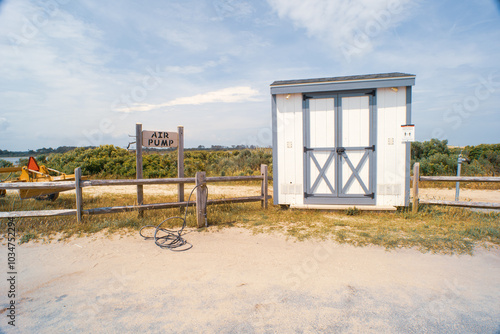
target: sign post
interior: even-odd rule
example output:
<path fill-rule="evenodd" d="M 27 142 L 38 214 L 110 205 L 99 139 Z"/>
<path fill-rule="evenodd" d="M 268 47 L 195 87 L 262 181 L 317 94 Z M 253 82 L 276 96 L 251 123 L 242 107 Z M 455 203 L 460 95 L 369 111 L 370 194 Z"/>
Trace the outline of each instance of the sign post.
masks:
<path fill-rule="evenodd" d="M 180 178 L 184 177 L 184 130 L 183 126 L 178 126 L 178 132 L 156 131 L 150 131 L 142 130 L 142 124 L 136 123 L 136 179 L 143 179 L 142 147 L 171 148 L 178 148 L 178 177 Z M 143 185 L 137 185 L 137 205 L 143 205 Z M 184 183 L 178 183 L 178 197 L 180 203 L 184 201 Z M 139 209 L 139 217 L 143 217 L 143 210 Z"/>

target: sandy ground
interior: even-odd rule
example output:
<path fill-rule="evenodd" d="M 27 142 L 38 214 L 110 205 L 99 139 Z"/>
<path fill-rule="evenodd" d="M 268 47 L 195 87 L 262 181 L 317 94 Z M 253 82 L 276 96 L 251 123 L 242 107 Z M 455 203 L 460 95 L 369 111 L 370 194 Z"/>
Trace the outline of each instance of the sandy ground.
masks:
<path fill-rule="evenodd" d="M 249 196 L 260 196 L 260 185 L 239 185 L 235 186 L 215 184 L 217 185 L 210 184 L 208 187 L 209 191 L 209 195 L 217 195 L 219 198 L 222 194 L 226 197 Z M 137 186 L 101 186 L 99 187 L 86 187 L 82 189 L 84 196 L 97 196 L 107 194 L 137 194 Z M 178 194 L 177 185 L 148 185 L 143 187 L 144 196 L 173 196 Z M 194 186 L 188 183 L 185 187 L 185 194 L 186 200 Z"/>
<path fill-rule="evenodd" d="M 500 203 L 500 190 L 487 190 L 465 189 L 461 189 L 459 195 L 459 201 L 490 202 Z M 455 201 L 455 189 L 451 189 L 423 188 L 419 188 L 419 198 L 426 199 L 446 200 Z"/>
<path fill-rule="evenodd" d="M 260 185 L 242 185 L 234 186 L 215 184 L 217 185 L 209 185 L 209 190 L 210 194 L 219 196 L 223 195 L 227 197 L 248 196 L 260 196 Z M 500 190 L 488 190 L 460 189 L 460 201 L 491 202 L 500 203 Z M 84 195 L 97 196 L 104 194 L 136 194 L 136 186 L 115 186 L 113 187 L 87 187 L 83 189 Z M 455 200 L 455 189 L 419 188 L 419 197 L 423 199 Z M 144 187 L 144 195 L 159 195 L 163 196 L 168 195 L 177 195 L 177 185 L 149 185 Z M 192 189 L 192 185 L 185 185 L 186 198 Z M 272 196 L 272 187 L 270 187 L 270 193 Z"/>
<path fill-rule="evenodd" d="M 126 236 L 115 235 L 110 238 L 100 235 L 47 244 L 30 243 L 17 246 L 16 329 L 8 325 L 7 266 L 1 283 L 0 316 L 0 333 L 54 333 L 83 332 L 116 333 L 125 332 L 290 333 L 500 333 L 500 250 L 478 250 L 474 256 L 456 256 L 425 254 L 409 249 L 388 252 L 378 247 L 357 248 L 328 241 L 291 242 L 277 235 L 252 235 L 246 230 L 232 228 L 217 232 L 191 232 L 184 237 L 195 246 L 184 254 L 158 248 L 152 241 L 145 241 L 136 233 Z M 239 186 L 211 185 L 210 193 L 228 197 L 260 195 L 259 186 Z M 500 202 L 500 190 L 461 190 L 461 200 Z M 105 193 L 135 193 L 136 186 L 84 188 L 85 195 L 94 196 Z M 421 198 L 454 199 L 454 189 L 437 189 L 421 188 Z M 176 195 L 176 186 L 146 186 L 145 195 Z M 7 259 L 7 246 L 1 245 L 1 259 Z"/>
<path fill-rule="evenodd" d="M 146 241 L 136 234 L 107 238 L 100 235 L 47 244 L 30 243 L 17 246 L 17 262 L 18 270 L 16 331 L 6 324 L 6 280 L 2 278 L 0 332 L 39 333 L 67 333 L 71 332 L 104 333 L 138 332 L 211 333 L 500 333 L 500 250 L 480 250 L 473 256 L 456 256 L 425 254 L 409 249 L 388 252 L 378 247 L 357 248 L 328 241 L 291 242 L 278 235 L 253 235 L 247 230 L 232 228 L 217 232 L 191 232 L 185 238 L 195 246 L 184 254 L 158 248 L 152 241 Z M 2 244 L 1 259 L 6 259 L 6 246 Z"/>

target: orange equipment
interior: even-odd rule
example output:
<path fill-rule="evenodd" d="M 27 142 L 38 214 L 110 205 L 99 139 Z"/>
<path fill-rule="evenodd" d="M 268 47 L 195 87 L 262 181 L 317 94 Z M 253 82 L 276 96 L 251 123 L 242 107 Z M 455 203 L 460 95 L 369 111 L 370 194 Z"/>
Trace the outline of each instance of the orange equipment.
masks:
<path fill-rule="evenodd" d="M 9 167 L 0 168 L 0 173 L 10 173 L 21 172 L 19 177 L 11 180 L 7 180 L 10 176 L 3 182 L 7 183 L 22 182 L 43 182 L 66 181 L 75 181 L 75 175 L 71 174 L 69 175 L 47 167 L 43 165 L 39 166 L 34 157 L 30 157 L 27 166 Z M 57 188 L 53 189 L 20 189 L 20 198 L 23 199 L 32 198 L 54 200 L 59 196 L 59 192 L 69 190 L 62 188 Z M 6 192 L 4 189 L 0 189 L 0 197 L 5 196 Z M 49 174 L 51 172 L 58 174 L 56 177 Z M 86 177 L 82 177 L 82 179 L 86 179 Z"/>

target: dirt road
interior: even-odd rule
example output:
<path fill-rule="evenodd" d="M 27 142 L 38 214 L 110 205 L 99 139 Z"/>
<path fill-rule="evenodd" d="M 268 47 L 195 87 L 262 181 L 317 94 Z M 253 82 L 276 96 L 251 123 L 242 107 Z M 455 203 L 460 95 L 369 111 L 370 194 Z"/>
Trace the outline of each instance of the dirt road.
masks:
<path fill-rule="evenodd" d="M 106 238 L 101 235 L 47 244 L 22 244 L 17 249 L 18 280 L 16 300 L 16 331 L 7 325 L 6 279 L 2 282 L 0 333 L 66 333 L 70 332 L 119 333 L 125 332 L 226 333 L 492 333 L 500 332 L 500 250 L 480 250 L 473 256 L 458 256 L 423 254 L 414 250 L 387 251 L 377 247 L 356 248 L 325 241 L 292 242 L 276 235 L 253 235 L 247 230 L 232 228 L 217 232 L 192 232 L 184 237 L 195 246 L 184 254 L 159 249 L 152 241 L 145 241 L 136 234 Z M 3 244 L 1 258 L 6 259 L 6 248 Z"/>

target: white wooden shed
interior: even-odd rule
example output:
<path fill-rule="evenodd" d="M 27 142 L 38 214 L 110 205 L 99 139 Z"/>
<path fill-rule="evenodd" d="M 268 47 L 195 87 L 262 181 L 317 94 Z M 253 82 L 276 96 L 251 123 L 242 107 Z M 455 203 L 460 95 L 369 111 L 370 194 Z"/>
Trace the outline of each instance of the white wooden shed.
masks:
<path fill-rule="evenodd" d="M 411 124 L 411 107 L 412 87 L 415 83 L 415 75 L 402 73 L 387 73 L 366 75 L 298 80 L 275 81 L 271 84 L 273 133 L 273 190 L 274 204 L 303 208 L 335 208 L 356 207 L 374 209 L 392 209 L 398 206 L 408 206 L 410 197 L 410 143 L 403 140 L 405 126 Z"/>

